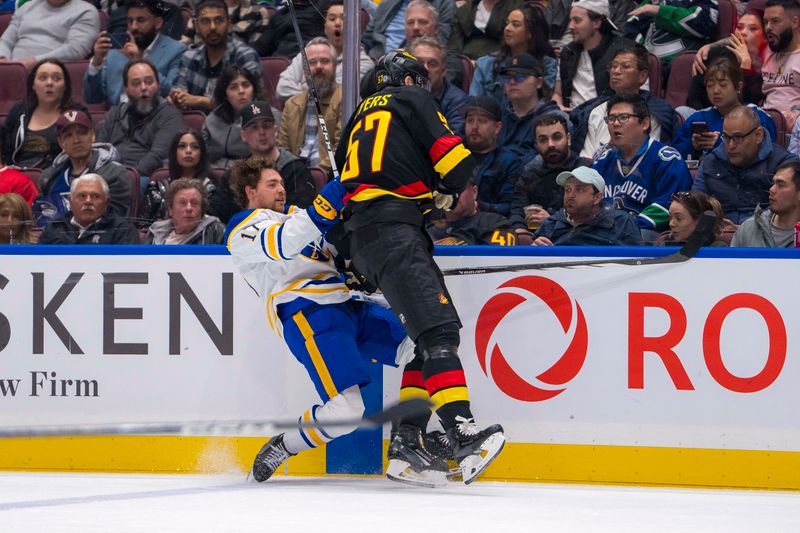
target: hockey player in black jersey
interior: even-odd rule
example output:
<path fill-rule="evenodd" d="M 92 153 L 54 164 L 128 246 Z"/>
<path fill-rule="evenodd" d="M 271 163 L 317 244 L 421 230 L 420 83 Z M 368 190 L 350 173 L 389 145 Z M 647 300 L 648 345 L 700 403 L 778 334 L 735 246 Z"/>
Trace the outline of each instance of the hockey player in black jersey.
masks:
<path fill-rule="evenodd" d="M 442 274 L 432 257 L 432 242 L 425 230 L 424 215 L 434 206 L 447 209 L 472 175 L 474 160 L 460 137 L 452 132 L 430 93 L 426 89 L 428 72 L 412 55 L 404 51 L 395 51 L 381 58 L 375 70 L 377 93 L 362 101 L 345 128 L 336 155 L 346 193 L 345 231 L 349 232 L 351 257 L 356 268 L 371 283 L 380 288 L 416 346 L 417 357 L 404 368 L 400 399 L 429 395 L 445 430 L 465 483 L 471 483 L 501 452 L 505 439 L 501 425 L 492 425 L 481 431 L 473 420 L 463 369 L 458 355 L 460 320 L 444 282 Z M 422 441 L 429 416 L 402 420 L 390 444 L 387 476 L 395 480 L 414 484 L 435 485 L 445 480 L 441 462 L 433 459 Z"/>

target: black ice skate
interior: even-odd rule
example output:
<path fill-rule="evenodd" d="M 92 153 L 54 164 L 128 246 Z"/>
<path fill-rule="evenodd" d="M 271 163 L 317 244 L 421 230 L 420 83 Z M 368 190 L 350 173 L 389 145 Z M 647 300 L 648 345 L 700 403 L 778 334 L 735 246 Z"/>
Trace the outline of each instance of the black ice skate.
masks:
<path fill-rule="evenodd" d="M 448 430 L 447 435 L 453 446 L 453 454 L 461 469 L 463 482 L 468 485 L 473 481 L 486 469 L 502 450 L 505 442 L 502 425 L 494 424 L 480 431 L 472 418 L 468 419 L 459 416 L 455 418 L 458 425 Z"/>
<path fill-rule="evenodd" d="M 461 481 L 462 472 L 460 467 L 456 461 L 453 452 L 452 445 L 446 433 L 438 430 L 434 430 L 424 434 L 424 443 L 427 450 L 432 454 L 446 461 L 449 469 L 446 474 L 447 480 L 457 481 Z"/>
<path fill-rule="evenodd" d="M 251 478 L 258 482 L 263 482 L 269 479 L 284 461 L 294 454 L 290 454 L 284 446 L 283 441 L 284 434 L 280 434 L 271 438 L 261 449 L 256 456 L 251 470 L 248 476 L 248 480 Z"/>
<path fill-rule="evenodd" d="M 388 450 L 389 463 L 386 474 L 389 479 L 408 484 L 433 488 L 446 485 L 446 479 L 445 475 L 449 469 L 446 460 L 433 454 L 425 448 L 421 430 L 415 426 L 401 425 L 394 434 Z"/>

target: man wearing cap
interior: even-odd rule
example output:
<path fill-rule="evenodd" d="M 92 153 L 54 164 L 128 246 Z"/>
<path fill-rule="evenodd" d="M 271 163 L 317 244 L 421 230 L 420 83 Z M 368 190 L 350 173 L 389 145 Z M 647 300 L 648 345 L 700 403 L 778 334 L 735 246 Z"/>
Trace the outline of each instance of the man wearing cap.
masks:
<path fill-rule="evenodd" d="M 128 4 L 127 17 L 127 28 L 130 39 L 121 47 L 115 47 L 110 33 L 101 31 L 94 44 L 94 53 L 84 76 L 83 97 L 87 103 L 98 103 L 107 102 L 110 107 L 119 103 L 121 96 L 126 99 L 123 93 L 122 72 L 128 61 L 146 58 L 156 66 L 160 80 L 160 93 L 162 97 L 168 97 L 172 84 L 177 76 L 179 63 L 186 46 L 164 34 L 160 33 L 164 23 L 164 4 L 159 0 L 134 0 Z"/>
<path fill-rule="evenodd" d="M 499 144 L 513 150 L 525 163 L 535 157 L 537 150 L 534 140 L 532 125 L 536 117 L 551 113 L 562 113 L 556 103 L 550 99 L 552 91 L 544 79 L 544 70 L 540 60 L 529 54 L 523 53 L 507 58 L 500 71 L 508 102 L 503 114 Z"/>
<path fill-rule="evenodd" d="M 111 108 L 97 133 L 97 137 L 100 141 L 112 143 L 119 152 L 123 163 L 136 168 L 143 177 L 148 176 L 155 170 L 161 167 L 168 156 L 169 147 L 173 137 L 185 127 L 181 113 L 173 106 L 166 103 L 159 93 L 159 76 L 156 67 L 146 59 L 130 61 L 123 69 L 122 77 L 127 101 Z"/>
<path fill-rule="evenodd" d="M 305 208 L 311 204 L 317 191 L 308 167 L 302 159 L 276 144 L 278 126 L 270 106 L 266 101 L 254 101 L 243 108 L 241 112 L 242 120 L 241 138 L 249 147 L 253 156 L 263 157 L 273 162 L 278 172 L 283 179 L 287 204 Z M 216 216 L 226 224 L 235 213 L 247 207 L 238 205 L 230 186 L 230 170 L 224 174 L 220 187 L 210 200 L 209 214 Z"/>
<path fill-rule="evenodd" d="M 606 198 L 612 198 L 619 207 L 638 213 L 637 220 L 646 241 L 652 241 L 658 233 L 668 229 L 669 217 L 669 204 L 674 193 L 691 189 L 692 179 L 688 169 L 677 150 L 651 138 L 649 134 L 651 122 L 647 105 L 643 97 L 637 94 L 615 95 L 609 99 L 606 119 L 610 136 L 609 147 L 596 157 L 593 166 L 603 177 L 606 183 Z"/>
<path fill-rule="evenodd" d="M 589 246 L 641 245 L 640 231 L 634 219 L 628 212 L 616 209 L 603 203 L 605 183 L 601 175 L 594 169 L 587 167 L 579 167 L 571 171 L 561 172 L 556 179 L 557 184 L 564 188 L 563 199 L 564 208 L 547 218 L 535 233 L 533 244 L 539 246 L 564 245 Z"/>
<path fill-rule="evenodd" d="M 481 211 L 494 212 L 507 217 L 514 197 L 514 181 L 523 168 L 519 157 L 509 149 L 498 145 L 497 141 L 502 128 L 502 116 L 500 105 L 491 97 L 482 95 L 469 98 L 463 110 L 466 120 L 466 132 L 464 141 L 477 163 L 473 179 L 477 187 L 477 197 L 478 207 Z"/>
<path fill-rule="evenodd" d="M 688 50 L 696 50 L 705 43 L 710 41 L 718 32 L 717 24 L 719 13 L 717 0 L 663 0 L 657 3 L 645 2 L 629 13 L 630 17 L 626 24 L 625 35 L 642 44 L 663 62 L 668 62 L 681 52 Z"/>
<path fill-rule="evenodd" d="M 527 244 L 531 242 L 531 231 L 536 230 L 547 217 L 563 207 L 563 192 L 556 182 L 556 178 L 559 173 L 582 166 L 591 166 L 591 160 L 582 158 L 570 149 L 571 139 L 566 120 L 562 114 L 551 113 L 539 117 L 534 121 L 533 128 L 539 154 L 524 167 L 520 176 L 515 183 L 510 219 L 513 227 L 521 243 Z"/>
<path fill-rule="evenodd" d="M 560 59 L 560 73 L 562 85 L 562 100 L 567 108 L 573 108 L 608 91 L 609 87 L 609 76 L 608 67 L 616 50 L 623 46 L 633 44 L 629 40 L 621 38 L 616 27 L 609 19 L 609 0 L 578 0 L 572 3 L 568 28 L 573 37 L 573 41 L 562 49 Z"/>
<path fill-rule="evenodd" d="M 122 217 L 135 216 L 129 212 L 131 205 L 131 185 L 126 169 L 119 161 L 119 155 L 114 146 L 108 143 L 95 142 L 95 132 L 91 118 L 86 112 L 79 110 L 67 110 L 60 115 L 56 123 L 57 141 L 63 151 L 58 155 L 51 166 L 44 170 L 40 179 L 40 193 L 34 202 L 33 210 L 39 227 L 43 227 L 48 222 L 66 214 L 69 209 L 69 200 L 70 184 L 79 176 L 90 173 L 98 174 L 103 177 L 108 186 L 110 198 L 109 210 Z"/>

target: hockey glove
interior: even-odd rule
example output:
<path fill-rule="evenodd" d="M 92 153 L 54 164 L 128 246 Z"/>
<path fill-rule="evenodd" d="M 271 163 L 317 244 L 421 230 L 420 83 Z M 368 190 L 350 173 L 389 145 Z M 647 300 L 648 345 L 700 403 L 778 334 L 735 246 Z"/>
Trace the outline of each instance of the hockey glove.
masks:
<path fill-rule="evenodd" d="M 432 195 L 435 207 L 440 210 L 447 211 L 451 210 L 456 204 L 458 199 L 458 195 L 448 194 L 443 193 L 438 191 L 433 191 Z"/>
<path fill-rule="evenodd" d="M 310 218 L 322 233 L 324 233 L 334 226 L 339 220 L 339 212 L 344 208 L 344 196 L 346 192 L 340 181 L 334 180 L 325 185 L 313 202 L 306 210 Z"/>

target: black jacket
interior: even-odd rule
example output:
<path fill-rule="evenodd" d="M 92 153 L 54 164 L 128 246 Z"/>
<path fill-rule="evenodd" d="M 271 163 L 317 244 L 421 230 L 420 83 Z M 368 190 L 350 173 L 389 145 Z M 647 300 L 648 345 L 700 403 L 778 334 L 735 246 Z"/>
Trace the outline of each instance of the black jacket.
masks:
<path fill-rule="evenodd" d="M 538 204 L 552 214 L 562 208 L 563 202 L 563 188 L 556 184 L 556 176 L 561 172 L 574 169 L 580 166 L 591 166 L 592 162 L 588 159 L 582 158 L 572 150 L 565 162 L 560 165 L 553 167 L 546 165 L 541 155 L 537 156 L 525 166 L 521 175 L 516 181 L 514 199 L 511 204 L 511 210 L 510 219 L 513 229 L 528 228 L 525 219 L 524 208 L 529 205 Z"/>
<path fill-rule="evenodd" d="M 139 234 L 135 227 L 126 220 L 113 214 L 108 213 L 93 224 L 81 235 L 79 227 L 71 223 L 72 212 L 69 212 L 66 216 L 47 225 L 39 240 L 40 244 L 140 244 Z"/>
<path fill-rule="evenodd" d="M 627 45 L 634 46 L 633 42 L 615 33 L 606 34 L 598 46 L 588 52 L 592 62 L 596 92 L 598 96 L 610 91 L 608 66 L 617 50 Z M 571 43 L 562 49 L 560 59 L 560 71 L 562 95 L 562 100 L 567 107 L 571 105 L 570 99 L 573 89 L 572 81 L 577 71 L 581 53 L 583 49 L 581 45 L 576 43 Z"/>

